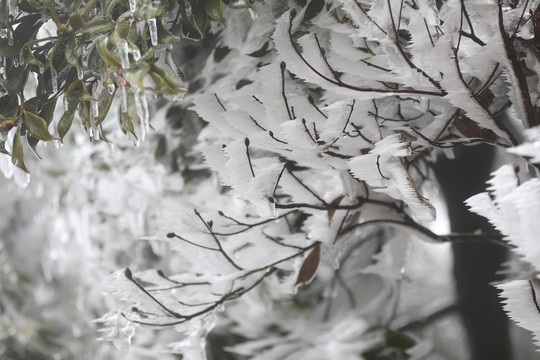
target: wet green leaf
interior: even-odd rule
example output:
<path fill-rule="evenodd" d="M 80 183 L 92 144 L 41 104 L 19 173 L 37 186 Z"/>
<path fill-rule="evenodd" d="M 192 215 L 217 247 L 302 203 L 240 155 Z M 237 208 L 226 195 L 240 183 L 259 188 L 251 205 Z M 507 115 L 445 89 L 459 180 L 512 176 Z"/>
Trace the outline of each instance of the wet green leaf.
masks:
<path fill-rule="evenodd" d="M 207 0 L 206 3 L 206 9 L 208 16 L 211 20 L 214 20 L 219 22 L 225 26 L 225 22 L 222 13 L 222 5 L 221 0 Z"/>
<path fill-rule="evenodd" d="M 111 106 L 112 102 L 114 98 L 114 93 L 112 94 L 109 93 L 108 89 L 103 89 L 100 95 L 98 102 L 98 114 L 95 118 L 96 125 L 99 125 L 105 118 Z"/>
<path fill-rule="evenodd" d="M 118 2 L 118 0 L 108 0 L 105 2 L 104 9 L 104 13 L 109 17 L 113 16 L 112 15 L 112 12 L 115 6 Z"/>
<path fill-rule="evenodd" d="M 144 77 L 147 75 L 150 70 L 150 64 L 149 64 L 145 62 L 144 63 L 140 63 L 140 65 L 135 68 L 131 69 L 126 73 L 125 77 L 127 81 L 128 81 L 130 85 L 135 86 L 141 89 L 143 88 Z"/>
<path fill-rule="evenodd" d="M 85 34 L 90 34 L 103 33 L 112 29 L 116 26 L 116 23 L 108 19 L 100 19 L 89 22 L 82 29 L 77 32 Z"/>
<path fill-rule="evenodd" d="M 149 60 L 153 58 L 155 53 L 158 47 L 152 46 L 144 53 L 139 61 L 142 62 L 148 61 Z"/>
<path fill-rule="evenodd" d="M 154 89 L 155 93 L 166 94 L 176 94 L 180 93 L 185 92 L 185 90 L 178 88 L 170 78 L 167 72 L 155 64 L 151 64 L 149 73 L 154 81 L 156 85 Z"/>
<path fill-rule="evenodd" d="M 54 96 L 54 98 L 49 99 L 45 104 L 41 110 L 38 115 L 43 118 L 46 122 L 48 124 L 50 124 L 52 120 L 56 106 L 58 98 Z"/>
<path fill-rule="evenodd" d="M 1 1 L 0 4 L 0 25 L 3 27 L 7 28 L 11 28 L 11 25 L 9 21 L 9 12 L 8 1 Z"/>
<path fill-rule="evenodd" d="M 13 139 L 12 146 L 12 164 L 18 167 L 27 173 L 29 173 L 29 172 L 25 165 L 24 161 L 24 157 L 22 144 L 21 139 L 21 127 L 19 126 L 15 135 Z"/>
<path fill-rule="evenodd" d="M 26 48 L 23 52 L 24 54 L 24 60 L 26 64 L 31 65 L 35 65 L 39 67 L 44 67 L 44 64 L 38 59 L 35 56 L 31 51 Z"/>
<path fill-rule="evenodd" d="M 71 35 L 67 44 L 65 51 L 65 56 L 67 61 L 70 65 L 79 69 L 81 68 L 79 64 L 78 53 L 77 55 L 78 49 L 78 43 L 76 38 L 75 35 Z"/>
<path fill-rule="evenodd" d="M 101 36 L 97 38 L 96 37 L 95 42 L 97 51 L 101 58 L 108 64 L 115 67 L 119 67 L 121 66 L 121 62 L 119 58 L 111 51 L 108 49 L 107 44 L 108 40 L 106 36 Z"/>
<path fill-rule="evenodd" d="M 81 12 L 80 11 L 70 16 L 68 22 L 71 26 L 72 30 L 76 32 L 83 28 L 84 26 L 84 20 L 83 20 Z"/>
<path fill-rule="evenodd" d="M 91 95 L 88 91 L 84 83 L 80 81 L 81 87 L 79 95 L 79 100 L 84 101 L 93 101 L 97 102 L 98 100 Z"/>
<path fill-rule="evenodd" d="M 171 43 L 180 41 L 180 38 L 174 35 L 168 30 L 164 27 L 161 21 L 157 21 L 157 27 L 159 43 L 162 44 L 169 44 Z"/>
<path fill-rule="evenodd" d="M 66 110 L 63 114 L 58 123 L 58 127 L 57 128 L 60 139 L 62 140 L 69 130 L 72 124 L 75 112 L 79 103 L 79 99 L 75 97 L 68 98 L 68 105 Z"/>
<path fill-rule="evenodd" d="M 47 123 L 44 119 L 37 115 L 27 111 L 24 111 L 23 115 L 24 119 L 24 123 L 27 129 L 32 136 L 40 140 L 46 141 L 50 141 L 56 139 L 49 133 Z"/>

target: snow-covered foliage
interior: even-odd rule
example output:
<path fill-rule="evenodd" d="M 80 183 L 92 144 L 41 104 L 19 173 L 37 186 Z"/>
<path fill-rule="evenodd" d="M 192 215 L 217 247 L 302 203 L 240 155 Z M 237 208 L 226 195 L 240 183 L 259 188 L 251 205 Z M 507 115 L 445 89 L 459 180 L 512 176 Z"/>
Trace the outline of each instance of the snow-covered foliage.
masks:
<path fill-rule="evenodd" d="M 513 251 L 522 259 L 530 265 L 531 271 L 520 275 L 526 279 L 513 280 L 496 286 L 502 291 L 500 295 L 503 299 L 504 307 L 510 317 L 516 321 L 518 325 L 532 332 L 538 346 L 540 343 L 540 327 L 535 319 L 540 313 L 540 309 L 537 296 L 538 279 L 537 274 L 540 268 L 540 250 L 538 246 L 538 233 L 540 226 L 536 216 L 540 211 L 540 182 L 537 164 L 540 154 L 538 146 L 540 139 L 539 127 L 534 127 L 525 132 L 526 142 L 516 147 L 510 148 L 509 152 L 518 155 L 527 160 L 525 167 L 530 169 L 531 173 L 520 175 L 519 166 L 504 165 L 492 174 L 487 192 L 476 195 L 467 200 L 467 205 L 475 212 L 487 218 L 504 236 L 506 241 L 513 246 Z"/>
<path fill-rule="evenodd" d="M 87 347 L 87 354 L 103 354 L 100 358 L 166 358 L 181 354 L 188 359 L 243 358 L 262 359 L 372 359 L 438 356 L 435 335 L 409 329 L 416 320 L 435 318 L 455 303 L 448 265 L 434 250 L 452 241 L 489 239 L 482 234 L 441 234 L 429 228 L 437 216 L 432 164 L 441 153 L 451 157 L 455 146 L 482 144 L 503 147 L 534 164 L 538 158 L 538 94 L 537 56 L 529 42 L 537 30 L 527 14 L 536 11 L 540 1 L 521 2 L 516 7 L 493 1 L 312 0 L 305 4 L 293 0 L 259 3 L 228 1 L 231 8 L 221 7 L 221 1 L 208 1 L 225 20 L 226 28 L 216 22 L 209 25 L 211 48 L 191 56 L 190 42 L 177 53 L 196 74 L 186 74 L 188 93 L 181 105 L 172 105 L 168 111 L 146 101 L 144 82 L 137 71 L 145 66 L 135 49 L 118 39 L 119 63 L 105 66 L 112 77 L 119 68 L 134 68 L 124 76 L 135 87 L 120 86 L 121 97 L 108 105 L 119 109 L 115 117 L 122 130 L 147 141 L 132 151 L 110 125 L 99 126 L 100 134 L 111 134 L 117 154 L 108 158 L 106 143 L 89 144 L 80 136 L 66 136 L 63 150 L 50 151 L 37 172 L 38 184 L 30 187 L 41 194 L 46 229 L 41 262 L 43 276 L 32 281 L 41 286 L 52 283 L 68 288 L 62 299 L 82 314 L 72 333 L 110 342 L 122 351 L 101 343 Z M 505 166 L 495 173 L 489 192 L 468 200 L 473 210 L 489 218 L 510 244 L 536 269 L 540 254 L 535 242 L 535 209 L 540 210 L 540 184 L 536 178 L 520 183 L 513 167 Z M 538 335 L 538 328 L 527 321 L 536 303 L 534 278 L 501 285 L 510 315 Z M 18 150 L 21 126 L 4 130 L 13 156 Z M 15 162 L 0 163 L 6 177 L 24 175 Z M 139 27 L 149 30 L 153 46 L 165 32 L 156 33 L 153 17 Z M 131 1 L 126 17 L 136 19 L 135 12 L 155 2 Z M 190 7 L 197 1 L 185 1 L 182 16 L 193 20 L 200 9 Z M 179 23 L 185 37 L 195 37 L 186 23 Z M 110 41 L 101 35 L 91 46 L 100 46 Z M 25 342 L 5 330 L 0 336 Z M 83 354 L 75 345 L 64 355 Z M 9 329 L 19 320 L 15 317 L 6 320 Z M 126 126 L 126 114 L 138 121 Z M 197 125 L 196 114 L 208 125 Z M 0 276 L 10 276 L 9 264 Z M 170 63 L 170 48 L 163 55 Z M 77 151 L 64 153 L 71 144 Z"/>

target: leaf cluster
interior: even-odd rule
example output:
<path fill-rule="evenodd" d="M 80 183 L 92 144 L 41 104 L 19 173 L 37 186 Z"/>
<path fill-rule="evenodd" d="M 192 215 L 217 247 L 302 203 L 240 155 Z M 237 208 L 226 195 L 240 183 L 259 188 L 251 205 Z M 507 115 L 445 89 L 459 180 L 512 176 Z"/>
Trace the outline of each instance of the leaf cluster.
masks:
<path fill-rule="evenodd" d="M 224 24 L 221 0 L 168 0 L 164 1 L 138 0 L 80 0 L 76 1 L 34 0 L 16 1 L 1 1 L 0 9 L 0 130 L 3 134 L 0 151 L 11 156 L 13 164 L 26 172 L 21 137 L 26 137 L 29 145 L 34 150 L 39 141 L 61 141 L 69 131 L 77 114 L 91 139 L 107 140 L 102 133 L 102 124 L 110 110 L 114 97 L 121 97 L 123 106 L 119 112 L 122 132 L 132 135 L 137 141 L 144 136 L 144 130 L 149 128 L 146 94 L 150 93 L 176 98 L 186 91 L 178 85 L 182 75 L 171 54 L 172 45 L 182 38 L 202 39 L 211 20 Z M 54 129 L 53 116 L 62 106 L 57 106 L 63 97 L 64 111 Z M 15 134 L 11 143 L 11 151 L 6 150 L 5 135 L 14 128 Z"/>

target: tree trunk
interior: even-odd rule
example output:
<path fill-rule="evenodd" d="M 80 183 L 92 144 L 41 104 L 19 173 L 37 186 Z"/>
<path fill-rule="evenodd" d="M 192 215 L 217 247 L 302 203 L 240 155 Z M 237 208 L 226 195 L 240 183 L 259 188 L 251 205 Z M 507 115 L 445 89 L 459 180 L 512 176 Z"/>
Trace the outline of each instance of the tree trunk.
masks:
<path fill-rule="evenodd" d="M 490 283 L 501 279 L 495 274 L 507 256 L 507 250 L 500 246 L 490 243 L 463 243 L 453 245 L 454 271 L 458 300 L 458 310 L 464 324 L 468 336 L 471 359 L 478 360 L 510 360 L 512 356 L 509 333 L 508 320 L 501 307 L 496 290 Z M 471 196 L 486 190 L 486 182 L 489 178 L 494 153 L 492 148 L 485 146 L 456 148 L 456 159 L 439 161 L 436 167 L 436 173 L 447 203 L 452 232 L 473 232 L 479 229 L 493 231 L 488 222 L 483 218 L 469 211 L 463 202 Z"/>

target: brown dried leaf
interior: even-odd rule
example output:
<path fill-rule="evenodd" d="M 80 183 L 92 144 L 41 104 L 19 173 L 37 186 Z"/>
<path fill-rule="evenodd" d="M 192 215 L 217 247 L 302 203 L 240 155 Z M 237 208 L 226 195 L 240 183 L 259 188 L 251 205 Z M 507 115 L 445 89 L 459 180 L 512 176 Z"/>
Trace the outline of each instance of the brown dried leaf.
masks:
<path fill-rule="evenodd" d="M 341 202 L 344 197 L 344 195 L 341 195 L 332 201 L 330 204 L 333 207 L 337 207 Z M 330 223 L 336 211 L 336 209 L 335 208 L 332 208 L 328 210 L 328 219 Z"/>
<path fill-rule="evenodd" d="M 313 248 L 309 254 L 305 259 L 303 264 L 299 272 L 297 280 L 295 286 L 300 284 L 304 284 L 310 282 L 316 274 L 319 265 L 320 259 L 320 243 L 317 243 Z"/>
<path fill-rule="evenodd" d="M 464 135 L 469 138 L 482 138 L 482 131 L 480 127 L 474 121 L 463 115 L 459 116 L 455 122 L 455 128 L 459 131 Z"/>

